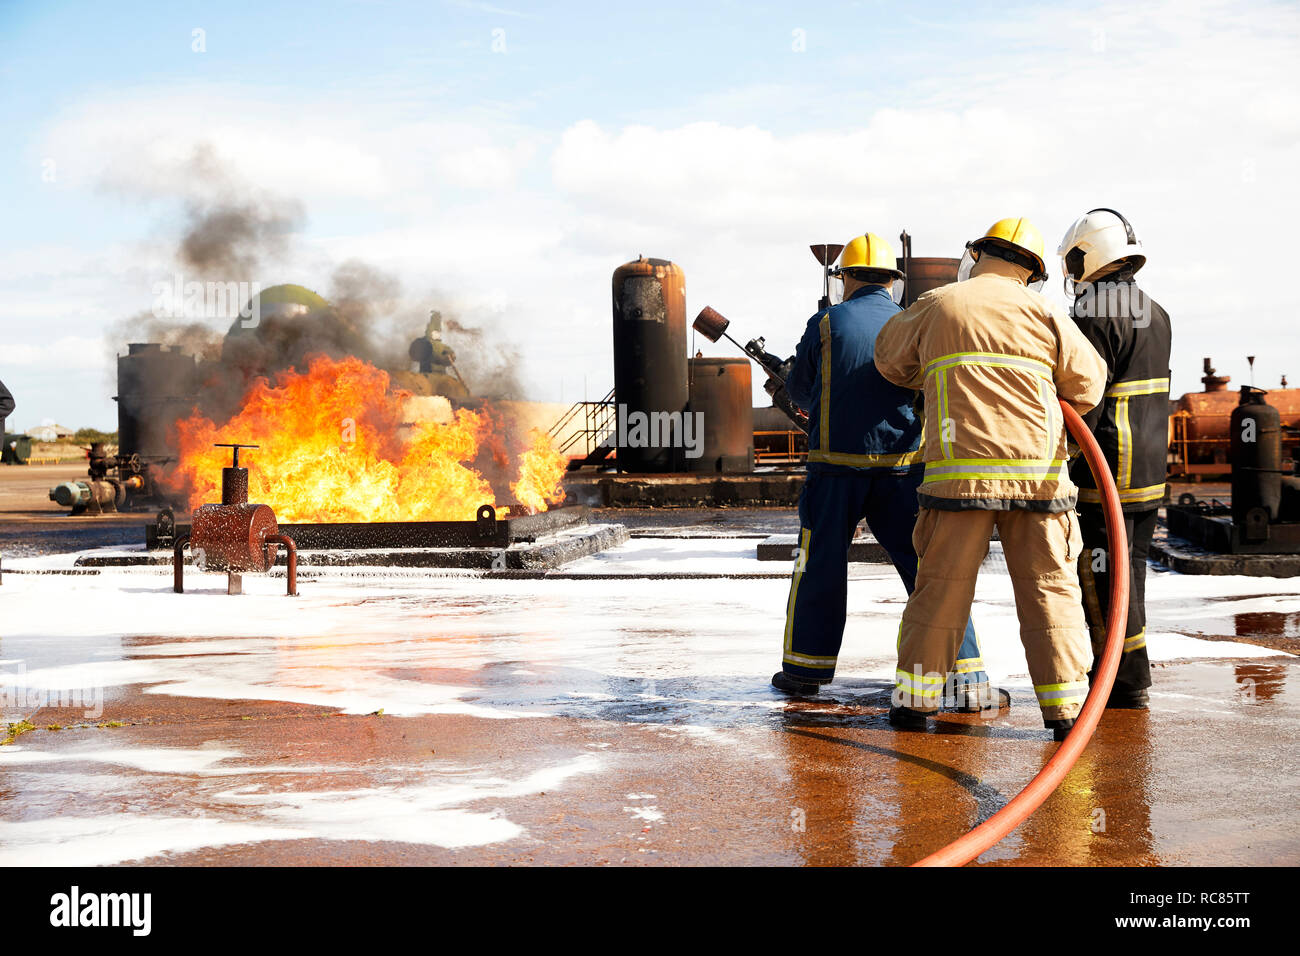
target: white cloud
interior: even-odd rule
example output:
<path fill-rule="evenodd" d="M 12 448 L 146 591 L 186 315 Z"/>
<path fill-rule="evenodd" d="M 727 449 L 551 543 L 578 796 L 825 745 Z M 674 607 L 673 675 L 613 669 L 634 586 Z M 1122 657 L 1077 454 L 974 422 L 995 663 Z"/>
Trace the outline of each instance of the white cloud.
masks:
<path fill-rule="evenodd" d="M 502 189 L 511 187 L 536 154 L 536 132 L 470 117 L 411 120 L 401 103 L 341 103 L 313 98 L 274 99 L 274 92 L 224 84 L 152 91 L 128 90 L 80 104 L 55 118 L 36 152 L 58 162 L 60 189 L 109 189 L 148 199 L 193 195 L 234 183 L 248 183 L 267 193 L 295 197 L 311 206 L 354 199 L 405 202 L 412 192 L 427 193 L 443 189 Z M 191 162 L 198 147 L 209 149 L 219 175 L 209 184 L 195 179 Z"/>
<path fill-rule="evenodd" d="M 1070 220 L 1097 204 L 1122 209 L 1135 223 L 1151 254 L 1143 276 L 1151 292 L 1174 314 L 1176 391 L 1196 389 L 1201 356 L 1241 379 L 1245 363 L 1236 354 L 1260 354 L 1260 382 L 1300 376 L 1290 303 L 1265 293 L 1269 278 L 1289 275 L 1300 200 L 1291 180 L 1300 159 L 1300 111 L 1294 109 L 1300 9 L 1272 4 L 1105 4 L 1009 18 L 967 38 L 956 31 L 918 33 L 915 47 L 900 51 L 916 69 L 885 100 L 875 84 L 853 83 L 861 62 L 828 63 L 827 87 L 818 90 L 798 124 L 788 122 L 793 96 L 774 107 L 771 122 L 698 121 L 700 115 L 722 116 L 726 103 L 763 101 L 751 88 L 700 91 L 721 113 L 655 112 L 652 124 L 578 120 L 553 129 L 506 122 L 487 114 L 447 113 L 412 121 L 408 103 L 327 101 L 281 91 L 231 87 L 121 92 L 86 103 L 57 118 L 38 154 L 60 156 L 60 188 L 87 189 L 106 175 L 119 186 L 174 195 L 191 185 L 175 178 L 176 162 L 210 139 L 238 176 L 276 194 L 302 199 L 308 211 L 308 231 L 284 269 L 284 279 L 324 287 L 330 265 L 357 256 L 401 277 L 412 304 L 437 295 L 518 347 L 539 397 L 554 398 L 565 376 L 566 398 L 585 374 L 595 393 L 610 383 L 609 273 L 640 252 L 674 259 L 686 270 L 689 318 L 706 303 L 737 320 L 737 328 L 789 353 L 819 295 L 819 271 L 805 247 L 870 230 L 893 240 L 906 227 L 917 255 L 957 255 L 967 240 L 1004 215 L 1028 215 L 1043 229 L 1050 256 Z M 148 290 L 121 255 L 84 257 L 69 276 L 66 259 L 5 264 L 5 288 L 39 311 L 29 290 L 57 287 L 70 314 L 100 315 L 106 302 L 122 302 L 124 282 Z M 21 328 L 9 340 L 39 347 L 39 332 Z"/>
<path fill-rule="evenodd" d="M 520 171 L 531 161 L 534 151 L 532 144 L 522 143 L 513 146 L 503 147 L 483 145 L 446 153 L 438 158 L 437 167 L 447 184 L 475 189 L 506 188 L 513 186 Z"/>
<path fill-rule="evenodd" d="M 232 87 L 190 87 L 164 90 L 126 91 L 83 103 L 54 119 L 39 152 L 59 162 L 61 187 L 79 189 L 111 188 L 143 196 L 192 195 L 198 186 L 186 165 L 198 143 L 209 144 L 223 168 L 267 191 L 308 198 L 313 196 L 374 198 L 386 190 L 383 164 L 345 113 L 326 123 L 325 103 L 309 113 L 300 112 L 287 102 L 273 105 L 261 91 Z"/>
<path fill-rule="evenodd" d="M 106 364 L 102 339 L 82 336 L 64 336 L 56 341 L 38 344 L 15 344 L 6 346 L 4 352 L 5 365 L 18 367 L 51 366 L 69 370 L 103 369 Z"/>

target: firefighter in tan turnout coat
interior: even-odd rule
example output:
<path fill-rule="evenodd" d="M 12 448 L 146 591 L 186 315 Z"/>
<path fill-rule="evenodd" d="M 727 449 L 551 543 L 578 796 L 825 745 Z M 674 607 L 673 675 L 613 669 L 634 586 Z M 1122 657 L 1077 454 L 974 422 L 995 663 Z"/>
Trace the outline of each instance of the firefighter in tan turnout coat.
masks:
<path fill-rule="evenodd" d="M 1077 489 L 1068 476 L 1065 431 L 1057 396 L 1083 414 L 1101 402 L 1107 377 L 1104 361 L 1066 314 L 1036 290 L 1046 278 L 1041 233 L 1025 219 L 1000 220 L 983 237 L 970 243 L 957 282 L 927 293 L 887 323 L 876 340 L 874 363 L 885 379 L 925 393 L 924 472 L 913 539 L 919 558 L 917 580 L 900 625 L 897 681 L 889 718 L 896 726 L 922 728 L 927 715 L 937 711 L 944 680 L 957 655 L 973 599 L 977 574 L 996 526 L 1011 578 L 1029 670 L 1047 727 L 1063 740 L 1087 696 L 1092 650 L 1082 609 L 1076 567 L 1082 537 L 1075 512 Z"/>

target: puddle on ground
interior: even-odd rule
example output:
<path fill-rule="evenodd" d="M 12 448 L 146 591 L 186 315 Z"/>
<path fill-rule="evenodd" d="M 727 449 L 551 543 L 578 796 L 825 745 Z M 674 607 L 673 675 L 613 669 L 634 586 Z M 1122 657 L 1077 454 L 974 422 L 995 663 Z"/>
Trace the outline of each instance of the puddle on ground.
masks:
<path fill-rule="evenodd" d="M 1239 664 L 1234 666 L 1234 676 L 1236 685 L 1246 694 L 1257 701 L 1265 701 L 1273 699 L 1284 689 L 1289 667 L 1285 665 L 1251 664 Z"/>
<path fill-rule="evenodd" d="M 1242 637 L 1300 637 L 1300 612 L 1286 612 L 1265 611 L 1239 613 L 1234 615 L 1235 635 Z"/>

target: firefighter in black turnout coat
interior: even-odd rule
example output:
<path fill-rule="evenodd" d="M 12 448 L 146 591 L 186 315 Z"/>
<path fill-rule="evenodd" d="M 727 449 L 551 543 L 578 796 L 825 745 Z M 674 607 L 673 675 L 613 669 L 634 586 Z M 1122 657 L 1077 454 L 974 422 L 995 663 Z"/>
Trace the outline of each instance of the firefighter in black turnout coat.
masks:
<path fill-rule="evenodd" d="M 1159 506 L 1166 492 L 1169 373 L 1171 330 L 1168 313 L 1136 286 L 1134 275 L 1147 259 L 1129 221 L 1113 209 L 1093 209 L 1071 226 L 1058 250 L 1064 265 L 1067 296 L 1073 298 L 1072 318 L 1107 363 L 1107 386 L 1103 403 L 1083 417 L 1099 443 L 1115 481 L 1124 514 L 1129 554 L 1111 555 L 1099 493 L 1086 460 L 1080 453 L 1071 461 L 1071 479 L 1080 487 L 1078 509 L 1084 545 L 1077 565 L 1094 651 L 1090 680 L 1095 677 L 1106 633 L 1111 560 L 1127 560 L 1130 564 L 1130 599 L 1123 654 L 1108 707 L 1146 708 L 1151 680 L 1145 629 L 1146 620 L 1144 598 L 1147 557 Z"/>

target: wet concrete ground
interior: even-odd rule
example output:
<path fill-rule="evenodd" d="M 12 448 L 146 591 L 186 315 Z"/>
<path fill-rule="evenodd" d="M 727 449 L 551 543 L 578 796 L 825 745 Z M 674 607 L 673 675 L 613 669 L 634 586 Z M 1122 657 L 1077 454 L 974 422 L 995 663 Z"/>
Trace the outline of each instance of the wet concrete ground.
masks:
<path fill-rule="evenodd" d="M 0 749 L 0 863 L 353 864 L 448 863 L 721 864 L 905 864 L 967 831 L 1010 799 L 1056 750 L 1039 719 L 1016 636 L 1009 585 L 993 554 L 983 570 L 974 614 L 994 677 L 1013 691 L 1013 708 L 993 718 L 946 714 L 926 734 L 896 732 L 883 718 L 902 588 L 886 567 L 855 567 L 841 674 L 824 700 L 789 701 L 766 685 L 778 662 L 784 583 L 760 577 L 749 537 L 698 537 L 788 531 L 788 512 L 736 514 L 720 522 L 706 512 L 634 516 L 633 533 L 653 535 L 582 563 L 587 580 L 504 580 L 465 576 L 322 574 L 304 581 L 300 599 L 283 598 L 278 577 L 246 576 L 244 598 L 227 598 L 218 575 L 196 577 L 193 594 L 172 595 L 166 574 L 144 569 L 73 578 L 29 572 L 5 577 L 0 642 L 0 713 L 35 727 Z M 1297 659 L 1300 641 L 1300 588 L 1293 580 L 1199 580 L 1153 571 L 1148 584 L 1151 643 L 1158 657 L 1151 712 L 1109 711 L 1083 758 L 1041 810 L 978 862 L 988 865 L 1297 864 L 1300 860 Z M 736 580 L 600 580 L 603 574 L 661 566 L 742 571 Z M 69 558 L 8 559 L 5 566 L 35 572 Z"/>
<path fill-rule="evenodd" d="M 0 466 L 0 560 L 33 555 L 66 552 L 80 549 L 134 544 L 143 541 L 143 524 L 154 518 L 144 513 L 72 516 L 62 507 L 48 498 L 49 490 L 63 481 L 86 479 L 86 464 L 65 464 L 38 466 Z"/>
<path fill-rule="evenodd" d="M 685 726 L 615 704 L 609 716 L 507 721 L 456 715 L 433 717 L 347 716 L 319 708 L 248 701 L 152 700 L 129 687 L 105 709 L 105 717 L 126 726 L 32 732 L 9 757 L 0 794 L 0 829 L 6 862 L 137 862 L 206 864 L 433 863 L 906 864 L 947 843 L 1000 808 L 1055 749 L 1033 718 L 1029 695 L 1018 694 L 1012 712 L 997 720 L 946 714 L 928 734 L 894 732 L 883 720 L 883 685 L 843 689 L 834 704 L 792 703 L 726 729 Z M 1154 711 L 1109 713 L 1093 742 L 1060 789 L 1029 822 L 979 860 L 983 863 L 1057 865 L 1294 864 L 1299 860 L 1293 796 L 1300 781 L 1292 747 L 1265 744 L 1296 725 L 1296 707 L 1280 699 L 1294 664 L 1248 664 L 1260 690 L 1253 699 L 1231 689 L 1243 677 L 1243 665 L 1205 662 L 1160 668 Z M 70 718 L 47 709 L 32 717 L 37 725 Z M 37 830 L 48 831 L 37 846 L 24 846 Z M 1207 694 L 1218 699 L 1213 713 L 1204 713 Z"/>

